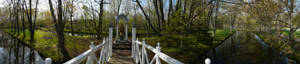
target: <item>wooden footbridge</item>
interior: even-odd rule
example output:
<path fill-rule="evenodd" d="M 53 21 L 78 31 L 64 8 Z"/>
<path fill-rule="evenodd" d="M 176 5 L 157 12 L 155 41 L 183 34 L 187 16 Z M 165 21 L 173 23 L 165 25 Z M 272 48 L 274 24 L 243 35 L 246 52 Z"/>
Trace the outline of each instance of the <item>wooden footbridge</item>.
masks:
<path fill-rule="evenodd" d="M 100 44 L 96 46 L 94 46 L 93 42 L 91 42 L 90 49 L 78 56 L 64 63 L 65 64 L 78 64 L 87 59 L 86 64 L 95 64 L 93 63 L 100 64 L 146 64 L 151 64 L 155 63 L 157 64 L 161 64 L 161 60 L 162 60 L 167 63 L 172 64 L 183 64 L 183 63 L 167 55 L 162 52 L 161 51 L 160 43 L 157 43 L 157 46 L 155 47 L 145 44 L 145 40 L 144 38 L 142 42 L 138 40 L 138 37 L 136 40 L 136 29 L 135 24 L 133 24 L 132 33 L 132 38 L 131 43 L 132 43 L 131 47 L 132 47 L 129 53 L 131 52 L 131 56 L 118 56 L 118 54 L 114 54 L 117 56 L 113 56 L 113 47 L 112 49 L 113 41 L 113 31 L 112 24 L 111 22 L 109 29 L 109 37 L 103 39 L 103 43 Z M 146 49 L 147 49 L 155 53 L 151 61 L 149 61 Z M 95 54 L 96 51 L 100 50 L 101 48 L 101 53 L 99 58 L 97 58 L 97 56 Z M 50 64 L 52 63 L 50 58 L 48 58 L 45 60 L 45 64 Z M 210 62 L 210 60 L 208 59 L 204 61 L 209 64 Z M 124 53 L 126 54 L 125 51 Z M 128 55 L 128 52 L 127 53 Z"/>

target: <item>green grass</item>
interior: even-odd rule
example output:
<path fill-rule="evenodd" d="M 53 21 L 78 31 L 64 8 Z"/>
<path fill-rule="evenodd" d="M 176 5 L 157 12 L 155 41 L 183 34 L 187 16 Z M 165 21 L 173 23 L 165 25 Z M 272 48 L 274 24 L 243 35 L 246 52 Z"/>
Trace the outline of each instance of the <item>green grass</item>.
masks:
<path fill-rule="evenodd" d="M 256 30 L 244 29 L 233 29 L 236 31 L 254 31 Z"/>
<path fill-rule="evenodd" d="M 283 30 L 282 33 L 283 35 L 288 36 L 289 36 L 290 32 L 289 30 Z M 300 38 L 300 31 L 295 31 L 294 36 L 296 38 Z"/>
<path fill-rule="evenodd" d="M 42 31 L 35 31 L 35 36 L 34 34 L 35 42 L 35 50 L 36 50 L 40 53 L 46 58 L 48 57 L 52 59 L 54 61 L 58 61 L 58 58 L 62 58 L 62 55 L 57 54 L 58 50 L 57 49 L 58 42 L 57 44 L 58 39 L 56 35 L 56 34 L 51 33 Z M 65 46 L 69 53 L 71 57 L 75 57 L 84 52 L 88 50 L 91 41 L 94 41 L 94 45 L 97 45 L 101 43 L 100 40 L 95 39 L 91 38 L 76 36 L 66 36 L 65 34 Z M 18 37 L 17 38 L 23 41 L 25 44 L 30 45 L 30 41 L 29 43 L 30 37 L 30 33 L 27 29 L 25 32 L 26 37 L 23 40 L 23 31 L 20 31 L 20 33 Z M 16 37 L 18 35 L 16 34 L 10 33 L 10 29 L 6 29 L 4 30 Z"/>
<path fill-rule="evenodd" d="M 214 41 L 222 41 L 226 39 L 228 37 L 236 31 L 229 32 L 231 31 L 229 30 L 216 30 L 215 33 L 215 37 Z M 210 33 L 212 33 L 212 31 L 207 32 Z"/>

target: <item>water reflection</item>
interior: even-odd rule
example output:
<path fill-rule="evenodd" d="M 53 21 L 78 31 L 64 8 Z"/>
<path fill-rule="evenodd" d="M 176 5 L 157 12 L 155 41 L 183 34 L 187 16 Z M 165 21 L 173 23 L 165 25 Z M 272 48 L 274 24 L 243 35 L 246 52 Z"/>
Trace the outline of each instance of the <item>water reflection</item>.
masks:
<path fill-rule="evenodd" d="M 9 34 L 4 33 L 4 31 L 0 30 L 0 64 L 29 64 L 30 47 L 26 46 L 17 40 L 8 35 Z M 40 57 L 36 51 L 35 52 L 34 54 L 35 58 L 35 63 L 38 64 L 44 64 L 44 62 L 43 58 Z"/>
<path fill-rule="evenodd" d="M 224 42 L 215 48 L 215 49 L 208 52 L 207 53 L 207 57 L 208 57 L 212 60 L 212 64 L 288 64 L 289 62 L 287 56 L 282 52 L 281 52 L 274 48 L 270 46 L 261 40 L 258 36 L 251 32 L 239 31 L 238 30 L 235 34 L 230 37 Z M 203 61 L 204 64 L 204 58 L 202 61 Z"/>

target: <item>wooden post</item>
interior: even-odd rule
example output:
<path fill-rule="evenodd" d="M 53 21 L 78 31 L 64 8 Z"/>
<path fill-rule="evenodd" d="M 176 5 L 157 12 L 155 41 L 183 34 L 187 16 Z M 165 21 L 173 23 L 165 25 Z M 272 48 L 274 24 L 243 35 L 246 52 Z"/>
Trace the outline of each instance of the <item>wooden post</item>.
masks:
<path fill-rule="evenodd" d="M 135 48 L 135 44 L 136 32 L 136 25 L 137 24 L 133 23 L 132 30 L 132 58 L 133 56 L 134 60 L 136 60 L 135 57 L 135 51 L 134 53 Z"/>
<path fill-rule="evenodd" d="M 88 59 L 86 63 L 86 64 L 90 64 L 93 63 L 94 56 L 93 58 L 92 55 L 89 55 Z M 89 45 L 91 51 L 92 49 L 93 51 L 94 47 L 93 43 L 94 43 L 92 40 L 90 47 Z"/>
<path fill-rule="evenodd" d="M 112 23 L 111 21 L 109 28 L 109 50 L 110 48 L 109 54 L 111 55 L 109 55 L 111 58 L 112 54 L 112 45 L 113 33 L 113 28 Z"/>
<path fill-rule="evenodd" d="M 161 51 L 160 43 L 157 43 L 158 46 L 156 47 L 157 51 L 156 56 L 156 64 L 161 64 L 161 62 L 159 58 L 159 53 L 157 53 Z"/>
<path fill-rule="evenodd" d="M 45 63 L 46 64 L 52 64 L 52 62 L 51 58 L 46 58 Z"/>

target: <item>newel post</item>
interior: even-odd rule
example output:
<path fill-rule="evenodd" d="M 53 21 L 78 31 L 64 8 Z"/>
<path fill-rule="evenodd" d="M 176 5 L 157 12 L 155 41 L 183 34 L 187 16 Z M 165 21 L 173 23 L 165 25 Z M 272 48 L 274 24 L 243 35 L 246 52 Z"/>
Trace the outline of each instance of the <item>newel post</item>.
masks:
<path fill-rule="evenodd" d="M 109 55 L 111 58 L 112 54 L 112 42 L 113 34 L 113 30 L 112 21 L 109 26 Z"/>
<path fill-rule="evenodd" d="M 161 62 L 159 58 L 159 53 L 157 53 L 161 51 L 160 43 L 157 43 L 158 46 L 155 48 L 157 49 L 156 56 L 156 64 L 161 64 Z"/>
<path fill-rule="evenodd" d="M 46 58 L 45 63 L 46 64 L 52 64 L 52 62 L 51 58 Z"/>
<path fill-rule="evenodd" d="M 95 58 L 91 56 L 93 55 L 89 55 L 88 59 L 86 64 L 94 63 L 93 62 L 93 58 Z M 93 46 L 94 42 L 92 40 L 90 47 L 89 45 L 91 51 L 92 50 L 94 49 L 94 44 Z"/>
<path fill-rule="evenodd" d="M 136 32 L 136 25 L 137 24 L 133 23 L 132 30 L 132 56 L 135 60 L 135 51 L 134 53 L 135 49 L 135 44 Z"/>
<path fill-rule="evenodd" d="M 205 63 L 206 64 L 211 64 L 211 60 L 208 58 L 206 58 Z"/>

